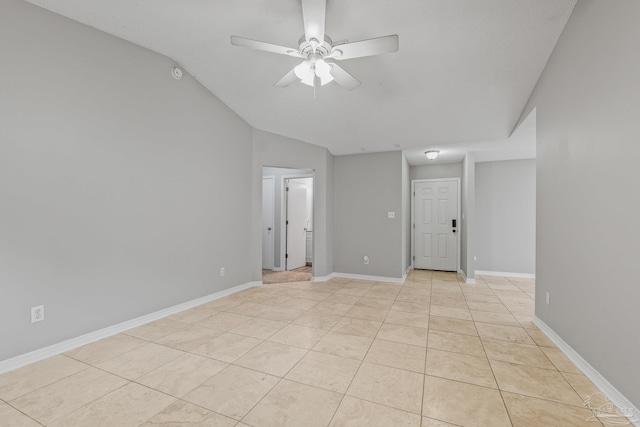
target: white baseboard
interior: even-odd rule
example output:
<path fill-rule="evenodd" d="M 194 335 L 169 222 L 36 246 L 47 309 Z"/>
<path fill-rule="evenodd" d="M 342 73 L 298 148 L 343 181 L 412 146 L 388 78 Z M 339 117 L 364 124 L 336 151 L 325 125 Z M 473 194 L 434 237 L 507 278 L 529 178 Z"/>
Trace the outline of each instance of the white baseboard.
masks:
<path fill-rule="evenodd" d="M 403 283 L 405 282 L 407 277 L 411 270 L 413 270 L 413 266 L 411 265 L 409 265 L 406 270 L 404 274 L 403 273 L 402 282 Z"/>
<path fill-rule="evenodd" d="M 331 274 L 324 276 L 313 276 L 312 278 L 312 282 L 325 282 L 330 280 L 335 277 L 335 273 L 331 273 Z"/>
<path fill-rule="evenodd" d="M 466 274 L 465 273 L 461 268 L 458 272 L 463 278 L 464 279 L 464 283 L 469 284 L 476 284 L 476 282 L 475 278 L 467 278 Z"/>
<path fill-rule="evenodd" d="M 459 270 L 458 271 L 458 272 L 463 278 L 466 283 L 466 281 L 467 278 L 465 272 L 461 269 Z"/>
<path fill-rule="evenodd" d="M 400 283 L 404 283 L 406 275 L 401 278 L 388 277 L 382 276 L 361 275 L 357 274 L 345 273 L 334 272 L 332 277 L 338 277 L 356 279 L 361 280 L 376 281 L 381 282 Z"/>
<path fill-rule="evenodd" d="M 6 360 L 0 361 L 0 374 L 17 369 L 22 367 L 94 342 L 142 325 L 171 315 L 203 304 L 232 294 L 251 287 L 263 285 L 261 281 L 255 281 L 239 285 L 170 307 L 151 313 L 114 325 L 92 332 L 20 355 Z"/>
<path fill-rule="evenodd" d="M 528 278 L 535 279 L 535 274 L 525 273 L 504 272 L 490 271 L 484 271 L 476 270 L 475 272 L 477 275 L 496 276 L 510 277 L 519 278 Z"/>
<path fill-rule="evenodd" d="M 534 316 L 533 323 L 562 351 L 602 393 L 609 400 L 622 410 L 633 415 L 630 420 L 633 425 L 640 427 L 640 410 L 634 406 L 631 402 L 610 383 L 593 367 L 585 360 L 544 322 L 536 316 Z"/>

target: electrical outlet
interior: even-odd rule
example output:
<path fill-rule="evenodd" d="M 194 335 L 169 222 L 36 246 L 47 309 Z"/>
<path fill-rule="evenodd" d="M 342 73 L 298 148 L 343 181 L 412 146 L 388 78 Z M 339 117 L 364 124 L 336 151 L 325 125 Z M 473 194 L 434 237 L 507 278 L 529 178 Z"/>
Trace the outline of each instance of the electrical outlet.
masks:
<path fill-rule="evenodd" d="M 31 323 L 36 323 L 44 320 L 44 305 L 40 305 L 40 306 L 31 307 Z"/>
<path fill-rule="evenodd" d="M 363 259 L 365 265 L 368 265 L 369 263 L 369 257 L 365 255 Z"/>
<path fill-rule="evenodd" d="M 223 266 L 220 270 L 220 276 L 224 276 L 225 274 L 225 269 Z"/>
<path fill-rule="evenodd" d="M 388 218 L 390 219 L 394 219 L 395 217 L 395 212 L 391 211 L 389 211 L 388 214 Z"/>
<path fill-rule="evenodd" d="M 550 304 L 550 293 L 548 292 L 546 292 L 546 304 Z"/>

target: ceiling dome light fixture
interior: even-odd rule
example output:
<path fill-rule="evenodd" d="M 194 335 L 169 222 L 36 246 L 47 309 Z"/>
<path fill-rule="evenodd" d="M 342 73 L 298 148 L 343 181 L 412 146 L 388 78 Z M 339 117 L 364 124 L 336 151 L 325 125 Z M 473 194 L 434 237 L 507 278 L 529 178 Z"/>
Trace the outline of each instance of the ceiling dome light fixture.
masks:
<path fill-rule="evenodd" d="M 430 150 L 425 152 L 427 159 L 431 160 L 435 160 L 438 156 L 440 152 L 441 151 L 435 150 Z"/>

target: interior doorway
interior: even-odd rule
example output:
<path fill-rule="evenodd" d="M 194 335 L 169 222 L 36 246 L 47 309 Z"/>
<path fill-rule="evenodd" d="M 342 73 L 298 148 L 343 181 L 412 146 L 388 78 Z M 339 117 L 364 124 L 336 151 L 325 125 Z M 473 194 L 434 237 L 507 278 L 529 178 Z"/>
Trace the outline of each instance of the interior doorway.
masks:
<path fill-rule="evenodd" d="M 298 169 L 271 167 L 264 166 L 263 171 L 263 209 L 262 226 L 263 250 L 262 254 L 263 262 L 263 283 L 269 283 L 311 280 L 313 264 L 313 227 L 314 171 L 310 169 Z M 273 204 L 273 224 L 270 231 L 269 207 Z M 274 187 L 273 196 L 270 196 L 269 182 L 272 177 Z M 273 253 L 269 254 L 269 250 L 271 239 L 273 239 Z"/>
<path fill-rule="evenodd" d="M 284 183 L 285 195 L 285 211 L 286 211 L 284 228 L 286 237 L 285 258 L 285 270 L 288 271 L 297 269 L 312 264 L 312 251 L 313 233 L 311 225 L 312 207 L 313 178 L 287 178 Z"/>
<path fill-rule="evenodd" d="M 275 176 L 263 176 L 262 185 L 262 269 L 273 270 L 274 264 L 274 242 L 275 198 Z"/>

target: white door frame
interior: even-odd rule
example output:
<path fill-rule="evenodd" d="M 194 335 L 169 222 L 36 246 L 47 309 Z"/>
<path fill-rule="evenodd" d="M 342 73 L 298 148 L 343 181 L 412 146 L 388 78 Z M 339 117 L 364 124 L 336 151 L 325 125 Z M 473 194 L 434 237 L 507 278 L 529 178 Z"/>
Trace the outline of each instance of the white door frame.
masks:
<path fill-rule="evenodd" d="M 272 193 L 273 199 L 271 204 L 272 208 L 271 216 L 274 222 L 275 222 L 275 175 L 266 175 L 262 177 L 264 183 L 264 179 L 270 179 L 272 187 Z M 271 251 L 271 260 L 270 264 L 271 266 L 271 270 L 275 269 L 274 268 L 275 244 L 275 224 L 272 224 L 271 243 L 270 241 Z M 264 212 L 264 206 L 263 208 L 263 214 Z"/>
<path fill-rule="evenodd" d="M 315 200 L 315 173 L 308 174 L 302 174 L 282 175 L 280 184 L 281 190 L 280 230 L 281 234 L 280 243 L 280 271 L 286 271 L 286 225 L 286 189 L 285 182 L 287 179 L 308 178 L 312 178 L 313 185 L 312 206 L 313 211 L 312 222 L 314 221 L 315 217 L 315 211 L 316 207 Z M 313 251 L 312 258 L 315 257 L 315 251 Z M 315 264 L 312 260 L 312 269 Z M 316 229 L 315 228 L 312 223 L 312 230 Z M 313 243 L 315 245 L 315 238 Z"/>
<path fill-rule="evenodd" d="M 411 269 L 414 269 L 415 253 L 415 184 L 418 183 L 434 182 L 453 181 L 457 183 L 458 210 L 457 215 L 458 228 L 457 237 L 457 251 L 456 255 L 457 259 L 456 273 L 460 271 L 461 245 L 462 224 L 461 215 L 461 178 L 442 178 L 440 179 L 423 179 L 411 180 L 411 222 L 410 226 L 411 232 Z"/>

